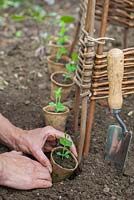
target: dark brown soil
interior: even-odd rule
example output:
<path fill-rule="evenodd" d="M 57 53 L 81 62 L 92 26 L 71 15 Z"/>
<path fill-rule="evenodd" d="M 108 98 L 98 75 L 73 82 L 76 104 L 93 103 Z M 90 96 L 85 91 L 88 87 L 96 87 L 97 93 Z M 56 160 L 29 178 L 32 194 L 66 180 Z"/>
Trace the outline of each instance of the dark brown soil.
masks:
<path fill-rule="evenodd" d="M 74 159 L 71 155 L 70 153 L 69 156 L 71 157 L 67 158 L 66 157 L 62 158 L 62 157 L 57 155 L 57 151 L 58 152 L 62 153 L 62 150 L 60 149 L 56 150 L 53 152 L 53 158 L 55 162 L 64 168 L 71 169 L 75 168 L 76 164 L 76 163 Z"/>
<path fill-rule="evenodd" d="M 56 82 L 60 84 L 64 84 L 67 85 L 72 83 L 72 81 L 69 77 L 66 81 L 64 78 L 64 74 L 55 74 L 54 77 L 53 77 Z"/>
<path fill-rule="evenodd" d="M 46 56 L 48 53 L 48 47 L 46 42 L 45 45 L 45 59 L 40 59 L 35 52 L 39 45 L 37 38 L 37 28 L 35 23 L 27 20 L 21 23 L 17 23 L 7 20 L 5 25 L 0 28 L 0 77 L 7 81 L 8 84 L 3 84 L 0 91 L 0 111 L 5 116 L 15 125 L 26 129 L 30 129 L 44 126 L 44 118 L 42 108 L 50 102 L 50 80 L 47 67 Z M 108 127 L 111 124 L 117 124 L 111 115 L 108 108 L 101 106 L 99 101 L 97 101 L 96 106 L 94 126 L 92 131 L 90 152 L 88 158 L 82 161 L 82 173 L 74 178 L 75 179 L 53 184 L 53 187 L 48 189 L 40 189 L 28 191 L 20 191 L 11 189 L 4 187 L 0 187 L 0 200 L 134 200 L 134 176 L 126 176 L 118 174 L 115 168 L 108 163 L 104 161 L 104 155 L 105 143 Z M 129 131 L 134 132 L 134 95 L 129 95 L 124 97 L 123 107 L 121 112 L 121 116 L 125 123 Z M 74 0 L 64 1 L 56 0 L 57 4 L 49 7 L 46 4 L 45 9 L 65 15 L 70 14 L 77 16 L 78 8 L 78 1 Z M 123 48 L 123 35 L 124 29 L 120 27 L 109 25 L 107 29 L 107 36 L 115 38 L 114 43 L 108 42 L 105 49 L 109 49 L 113 47 Z M 40 25 L 40 31 L 48 31 L 52 35 L 56 35 L 57 29 L 52 25 L 52 19 L 48 19 L 44 25 Z M 71 135 L 76 143 L 77 139 L 73 134 L 73 110 L 70 114 L 66 128 L 67 132 Z M 128 47 L 134 46 L 134 30 L 130 28 L 128 36 Z M 19 39 L 14 37 L 16 28 L 23 30 L 23 36 Z M 71 94 L 71 100 L 69 100 L 70 107 L 72 108 L 74 99 L 75 89 Z M 8 150 L 5 146 L 0 145 L 0 153 L 4 152 Z M 98 35 L 100 22 L 96 22 L 96 35 Z M 134 165 L 134 159 L 132 156 L 131 161 L 131 166 Z M 44 1 L 35 1 L 40 3 L 40 5 L 44 4 Z M 74 33 L 74 29 L 71 29 L 70 36 Z M 9 13 L 13 13 L 11 9 Z M 132 145 L 134 145 L 134 141 L 132 141 Z"/>
<path fill-rule="evenodd" d="M 49 112 L 56 113 L 63 113 L 65 111 L 61 111 L 57 112 L 56 109 L 54 110 L 49 110 Z"/>

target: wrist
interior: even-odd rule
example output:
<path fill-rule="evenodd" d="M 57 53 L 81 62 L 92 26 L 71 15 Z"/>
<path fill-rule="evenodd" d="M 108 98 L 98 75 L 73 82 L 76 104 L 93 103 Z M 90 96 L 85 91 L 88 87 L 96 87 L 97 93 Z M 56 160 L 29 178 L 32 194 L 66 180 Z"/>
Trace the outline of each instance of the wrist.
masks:
<path fill-rule="evenodd" d="M 9 120 L 4 117 L 0 114 L 0 141 L 7 146 L 12 149 L 16 149 L 17 147 L 17 143 L 21 135 L 21 133 L 22 135 L 24 131 L 21 129 L 15 126 L 9 122 Z"/>
<path fill-rule="evenodd" d="M 16 134 L 14 136 L 14 149 L 17 151 L 22 151 L 23 153 L 27 153 L 27 149 L 26 145 L 23 144 L 26 144 L 26 137 L 29 131 L 25 130 L 23 130 L 19 128 L 16 127 Z"/>
<path fill-rule="evenodd" d="M 18 151 L 22 150 L 20 149 L 19 144 L 21 144 L 21 139 L 22 141 L 21 137 L 22 138 L 25 131 L 20 128 L 16 127 L 14 127 L 12 132 L 11 135 L 10 139 L 11 143 L 11 148 Z"/>

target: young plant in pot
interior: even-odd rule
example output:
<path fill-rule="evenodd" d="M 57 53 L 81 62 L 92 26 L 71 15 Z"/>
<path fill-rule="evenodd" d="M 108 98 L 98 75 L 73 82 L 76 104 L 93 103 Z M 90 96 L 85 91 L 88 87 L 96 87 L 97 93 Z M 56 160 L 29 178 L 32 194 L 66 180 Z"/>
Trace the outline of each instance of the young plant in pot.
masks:
<path fill-rule="evenodd" d="M 51 74 L 58 71 L 66 71 L 64 72 L 68 71 L 66 69 L 66 65 L 69 61 L 70 59 L 67 55 L 68 52 L 65 48 L 61 47 L 60 47 L 56 54 L 57 55 L 51 55 L 47 57 L 49 72 Z"/>
<path fill-rule="evenodd" d="M 69 109 L 68 107 L 63 105 L 61 102 L 61 98 L 62 88 L 57 88 L 59 89 L 55 90 L 55 102 L 50 102 L 49 105 L 48 105 L 43 108 L 44 113 L 45 123 L 46 125 L 50 125 L 57 129 L 58 130 L 62 131 L 64 132 L 66 124 L 67 119 L 69 114 Z"/>
<path fill-rule="evenodd" d="M 75 18 L 71 16 L 62 16 L 59 21 L 59 25 L 60 29 L 59 30 L 58 35 L 57 37 L 53 37 L 53 38 L 49 43 L 50 49 L 50 53 L 52 54 L 56 54 L 59 49 L 62 46 L 63 47 L 69 52 L 72 42 L 71 41 L 67 35 L 68 29 L 69 31 L 68 24 L 74 22 L 75 20 Z"/>
<path fill-rule="evenodd" d="M 64 137 L 61 137 L 59 140 L 60 145 L 63 145 L 58 147 L 57 147 L 52 150 L 50 158 L 51 159 L 52 169 L 52 178 L 53 182 L 58 182 L 70 177 L 74 171 L 78 166 L 78 162 L 76 158 L 68 148 L 72 146 L 72 141 L 69 140 L 69 136 L 65 133 L 64 132 Z"/>
<path fill-rule="evenodd" d="M 66 64 L 66 68 L 67 72 L 61 71 L 56 72 L 52 73 L 50 79 L 51 77 L 51 99 L 54 100 L 55 100 L 55 98 L 54 91 L 57 90 L 58 87 L 62 87 L 62 92 L 61 101 L 62 101 L 66 100 L 70 93 L 73 85 L 74 85 L 74 80 L 73 78 L 75 70 L 76 72 L 77 66 L 78 56 L 77 54 L 73 54 L 71 60 L 70 58 L 70 62 Z"/>

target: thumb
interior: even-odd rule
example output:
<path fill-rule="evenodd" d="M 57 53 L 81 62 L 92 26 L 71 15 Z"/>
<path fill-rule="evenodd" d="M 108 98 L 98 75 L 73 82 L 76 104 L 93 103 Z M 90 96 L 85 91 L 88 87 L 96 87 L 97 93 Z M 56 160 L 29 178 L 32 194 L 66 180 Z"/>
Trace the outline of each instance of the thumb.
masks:
<path fill-rule="evenodd" d="M 51 164 L 49 160 L 46 156 L 41 149 L 37 149 L 34 151 L 34 155 L 37 160 L 44 166 L 48 168 L 49 172 L 52 173 L 52 168 Z"/>

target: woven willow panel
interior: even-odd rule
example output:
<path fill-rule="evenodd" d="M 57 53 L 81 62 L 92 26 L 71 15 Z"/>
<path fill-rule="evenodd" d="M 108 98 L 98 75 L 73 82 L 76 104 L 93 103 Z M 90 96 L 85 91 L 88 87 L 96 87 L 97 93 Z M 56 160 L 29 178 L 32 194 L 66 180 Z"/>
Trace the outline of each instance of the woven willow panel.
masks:
<path fill-rule="evenodd" d="M 122 26 L 130 28 L 133 28 L 134 26 L 134 0 L 110 0 L 109 11 L 108 17 L 108 21 L 113 24 L 117 24 L 118 26 Z M 103 4 L 104 0 L 97 0 L 96 11 L 96 19 L 97 19 L 101 20 Z"/>
<path fill-rule="evenodd" d="M 125 27 L 132 28 L 134 27 L 134 0 L 110 0 L 109 9 L 108 19 L 109 23 L 110 23 Z M 86 15 L 88 0 L 81 0 L 80 8 L 81 18 L 82 19 L 80 19 L 82 27 L 84 26 Z M 97 0 L 96 5 L 96 19 L 101 20 L 102 13 L 104 0 Z"/>
<path fill-rule="evenodd" d="M 108 82 L 107 69 L 107 53 L 106 53 L 102 55 L 96 55 L 95 64 L 93 72 L 92 82 L 91 89 L 92 95 L 91 99 L 98 99 L 107 98 L 108 96 L 109 86 Z M 123 95 L 132 94 L 134 94 L 134 48 L 123 49 L 124 55 L 124 75 L 122 87 Z"/>

